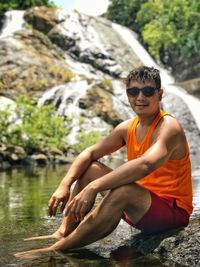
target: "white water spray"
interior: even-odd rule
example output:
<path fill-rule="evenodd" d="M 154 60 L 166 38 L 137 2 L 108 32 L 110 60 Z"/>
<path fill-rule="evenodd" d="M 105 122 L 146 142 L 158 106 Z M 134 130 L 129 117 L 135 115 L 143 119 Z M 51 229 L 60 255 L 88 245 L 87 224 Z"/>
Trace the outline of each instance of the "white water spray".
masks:
<path fill-rule="evenodd" d="M 11 35 L 15 32 L 22 29 L 24 22 L 23 15 L 24 17 L 24 11 L 17 10 L 13 10 L 11 11 L 7 11 L 5 15 L 6 17 L 4 25 L 1 32 L 0 37 L 1 38 L 7 37 Z"/>

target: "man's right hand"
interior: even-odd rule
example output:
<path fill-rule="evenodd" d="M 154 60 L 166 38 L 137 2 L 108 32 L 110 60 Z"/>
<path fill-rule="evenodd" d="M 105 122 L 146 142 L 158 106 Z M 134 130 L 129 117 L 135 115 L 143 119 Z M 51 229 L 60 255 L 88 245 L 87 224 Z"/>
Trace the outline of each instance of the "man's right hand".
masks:
<path fill-rule="evenodd" d="M 63 212 L 64 209 L 68 200 L 70 195 L 70 191 L 69 187 L 65 186 L 67 187 L 62 186 L 62 187 L 59 186 L 50 199 L 48 203 L 49 213 L 50 216 L 55 216 L 58 208 L 59 204 L 62 203 L 60 207 L 60 211 Z"/>

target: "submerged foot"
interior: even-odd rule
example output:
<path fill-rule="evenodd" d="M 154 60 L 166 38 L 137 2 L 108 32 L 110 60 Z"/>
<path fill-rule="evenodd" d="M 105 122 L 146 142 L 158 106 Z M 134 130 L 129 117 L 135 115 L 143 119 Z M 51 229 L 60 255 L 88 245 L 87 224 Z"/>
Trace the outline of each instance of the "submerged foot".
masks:
<path fill-rule="evenodd" d="M 38 258 L 47 253 L 53 252 L 53 249 L 50 247 L 46 248 L 36 249 L 33 250 L 21 252 L 14 254 L 15 257 L 21 259 L 34 259 Z"/>

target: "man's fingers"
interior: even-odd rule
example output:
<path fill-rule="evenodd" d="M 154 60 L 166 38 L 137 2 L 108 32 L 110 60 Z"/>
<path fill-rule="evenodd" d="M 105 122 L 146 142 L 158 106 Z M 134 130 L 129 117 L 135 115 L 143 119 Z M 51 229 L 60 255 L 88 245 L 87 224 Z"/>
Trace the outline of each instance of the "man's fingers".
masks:
<path fill-rule="evenodd" d="M 51 210 L 52 210 L 52 216 L 55 216 L 56 214 L 57 209 L 60 202 L 60 200 L 56 199 L 54 202 L 54 203 Z"/>
<path fill-rule="evenodd" d="M 52 213 L 53 211 L 52 210 L 53 204 L 54 206 L 55 198 L 53 197 L 49 200 L 48 204 L 49 214 L 50 216 L 54 215 Z"/>
<path fill-rule="evenodd" d="M 82 206 L 80 210 L 80 220 L 82 221 L 84 219 L 86 212 L 86 207 L 87 203 L 85 201 L 83 206 L 82 204 Z"/>
<path fill-rule="evenodd" d="M 60 207 L 60 211 L 63 212 L 66 206 L 67 201 L 65 201 L 67 200 L 63 201 L 61 206 Z"/>

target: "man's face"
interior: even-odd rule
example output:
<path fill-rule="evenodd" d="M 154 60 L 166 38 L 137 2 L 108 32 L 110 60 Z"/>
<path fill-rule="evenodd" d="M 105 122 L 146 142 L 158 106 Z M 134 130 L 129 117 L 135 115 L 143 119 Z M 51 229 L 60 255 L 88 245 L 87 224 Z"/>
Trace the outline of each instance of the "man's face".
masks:
<path fill-rule="evenodd" d="M 160 107 L 160 101 L 162 97 L 163 90 L 161 89 L 159 90 L 155 89 L 155 84 L 152 82 L 145 82 L 145 83 L 134 81 L 130 83 L 130 84 L 126 89 L 127 94 L 130 105 L 137 115 L 152 115 L 155 113 L 157 113 Z"/>

